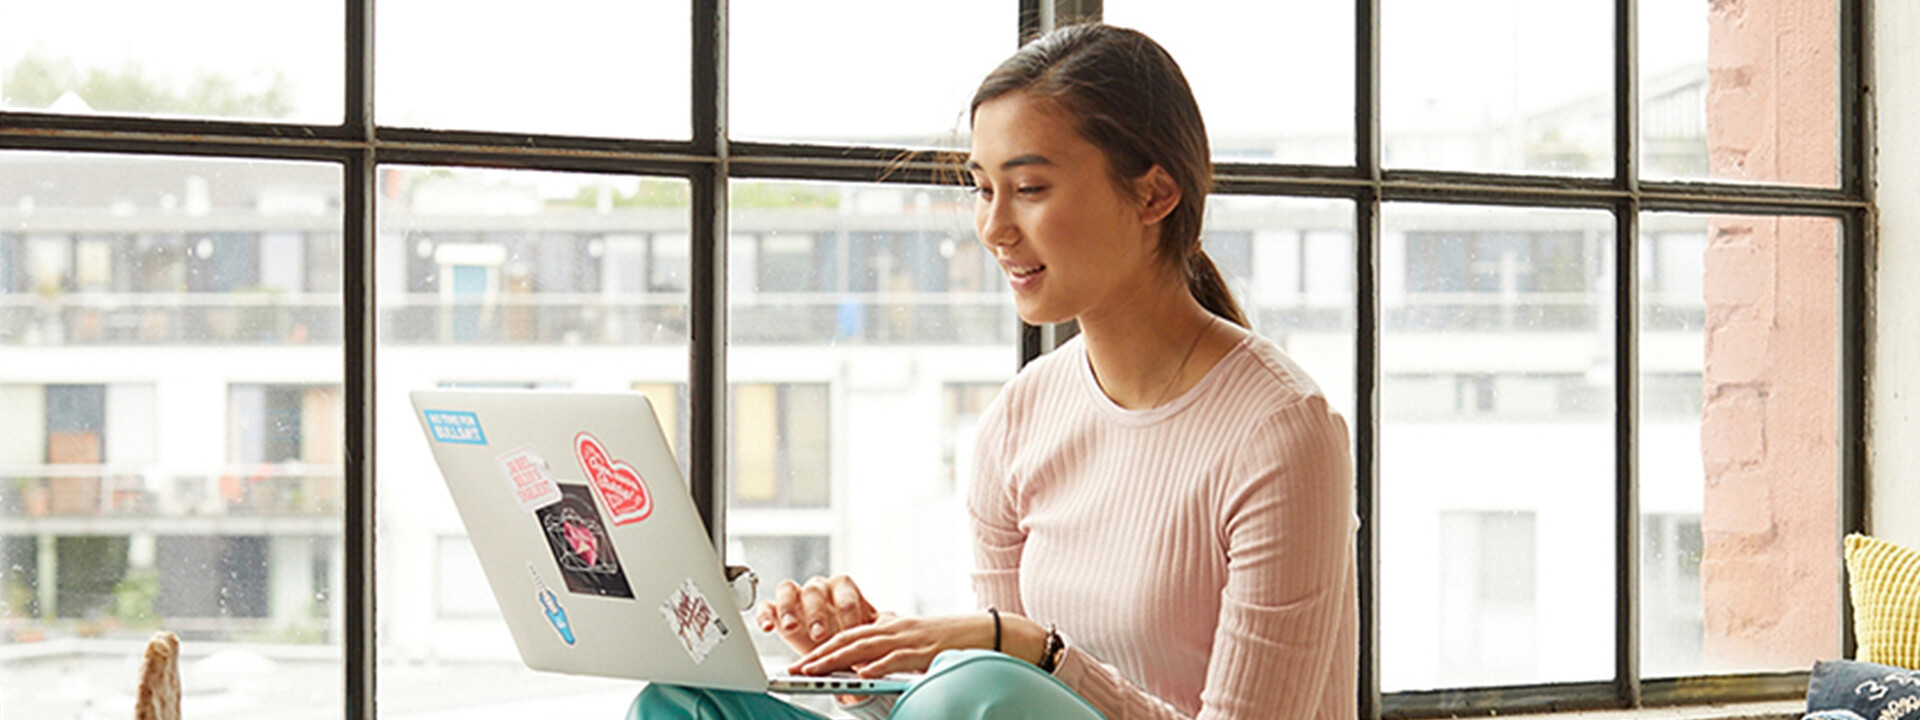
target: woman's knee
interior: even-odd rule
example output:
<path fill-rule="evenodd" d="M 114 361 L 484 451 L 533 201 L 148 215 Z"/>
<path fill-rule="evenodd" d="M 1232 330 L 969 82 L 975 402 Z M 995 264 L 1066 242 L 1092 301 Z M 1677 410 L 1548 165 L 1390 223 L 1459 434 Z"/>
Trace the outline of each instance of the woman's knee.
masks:
<path fill-rule="evenodd" d="M 1075 693 L 1053 677 L 1024 662 L 1001 654 L 982 651 L 964 651 L 944 654 L 935 663 L 930 674 L 902 697 L 891 715 L 892 720 L 1099 720 L 1102 716 Z"/>
<path fill-rule="evenodd" d="M 704 717 L 710 718 L 715 717 L 713 701 L 704 690 L 657 683 L 648 685 L 634 700 L 627 715 L 627 720 L 694 720 Z M 708 711 L 702 716 L 703 708 Z"/>
<path fill-rule="evenodd" d="M 647 686 L 633 701 L 627 715 L 627 720 L 822 720 L 817 714 L 791 705 L 766 694 L 688 687 L 659 683 Z"/>

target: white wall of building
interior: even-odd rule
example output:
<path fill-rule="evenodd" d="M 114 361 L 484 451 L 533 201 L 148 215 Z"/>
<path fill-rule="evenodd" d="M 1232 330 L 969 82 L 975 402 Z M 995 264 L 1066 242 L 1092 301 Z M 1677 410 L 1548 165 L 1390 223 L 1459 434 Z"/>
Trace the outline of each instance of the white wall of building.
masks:
<path fill-rule="evenodd" d="M 1920 433 L 1920 335 L 1912 322 L 1920 313 L 1920 257 L 1920 203 L 1914 203 L 1916 188 L 1920 188 L 1920 129 L 1912 120 L 1920 110 L 1920 92 L 1876 92 L 1879 209 L 1878 278 L 1874 286 L 1876 302 L 1874 360 L 1869 421 L 1872 483 L 1869 495 L 1869 526 L 1874 534 L 1909 547 L 1920 547 L 1920 525 L 1912 510 L 1920 506 L 1920 444 L 1911 439 Z M 1875 85 L 1879 88 L 1920 88 L 1920 47 L 1901 40 L 1920 36 L 1920 7 L 1898 2 L 1875 4 Z"/>

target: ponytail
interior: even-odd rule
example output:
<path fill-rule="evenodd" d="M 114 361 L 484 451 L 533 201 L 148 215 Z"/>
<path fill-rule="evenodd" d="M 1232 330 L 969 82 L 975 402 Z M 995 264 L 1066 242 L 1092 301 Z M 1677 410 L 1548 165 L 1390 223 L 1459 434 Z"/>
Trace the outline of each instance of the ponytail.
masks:
<path fill-rule="evenodd" d="M 1186 283 L 1190 293 L 1209 312 L 1244 328 L 1251 329 L 1250 324 L 1217 267 L 1204 250 L 1196 246 L 1193 253 L 1186 257 Z"/>

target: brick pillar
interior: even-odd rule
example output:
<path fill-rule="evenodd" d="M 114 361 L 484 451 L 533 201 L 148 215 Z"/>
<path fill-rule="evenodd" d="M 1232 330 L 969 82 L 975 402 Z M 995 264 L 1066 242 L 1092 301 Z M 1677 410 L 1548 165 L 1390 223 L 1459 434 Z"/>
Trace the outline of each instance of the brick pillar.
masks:
<path fill-rule="evenodd" d="M 1705 472 L 1702 577 L 1706 669 L 1796 669 L 1838 653 L 1837 460 L 1837 222 L 1823 219 L 1728 216 L 1711 218 L 1705 262 L 1706 317 L 1702 454 Z M 1777 181 L 1831 186 L 1837 173 L 1835 0 L 1711 0 L 1707 109 L 1710 166 L 1715 179 Z"/>

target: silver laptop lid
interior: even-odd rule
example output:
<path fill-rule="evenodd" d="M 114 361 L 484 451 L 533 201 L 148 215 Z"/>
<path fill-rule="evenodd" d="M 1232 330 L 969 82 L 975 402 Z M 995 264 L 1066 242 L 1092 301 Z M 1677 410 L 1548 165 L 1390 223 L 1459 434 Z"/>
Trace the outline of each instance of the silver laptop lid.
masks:
<path fill-rule="evenodd" d="M 649 401 L 640 393 L 489 390 L 424 390 L 411 393 L 412 405 L 523 661 L 533 669 L 750 691 L 767 690 L 768 682 L 732 593 Z"/>

